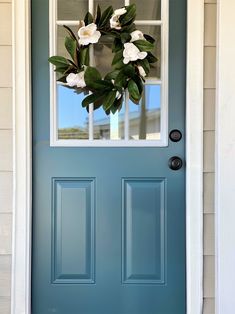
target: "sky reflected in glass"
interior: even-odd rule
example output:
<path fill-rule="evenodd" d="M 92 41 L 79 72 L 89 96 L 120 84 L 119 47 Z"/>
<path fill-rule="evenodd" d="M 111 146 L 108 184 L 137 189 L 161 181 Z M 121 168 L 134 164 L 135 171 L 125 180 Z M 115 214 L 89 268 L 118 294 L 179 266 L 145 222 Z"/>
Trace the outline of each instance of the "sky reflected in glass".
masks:
<path fill-rule="evenodd" d="M 144 139 L 149 140 L 160 140 L 160 124 L 161 90 L 161 86 L 146 84 L 142 99 L 138 105 L 135 104 L 129 101 L 129 139 L 132 140 Z M 89 119 L 88 112 L 81 105 L 82 100 L 86 97 L 83 93 L 77 94 L 74 90 L 58 84 L 57 87 L 58 125 L 58 139 L 89 139 Z M 93 112 L 93 129 L 94 130 L 93 137 L 94 139 L 107 140 L 119 140 L 125 138 L 125 108 L 123 104 L 121 111 L 107 116 L 101 107 Z"/>

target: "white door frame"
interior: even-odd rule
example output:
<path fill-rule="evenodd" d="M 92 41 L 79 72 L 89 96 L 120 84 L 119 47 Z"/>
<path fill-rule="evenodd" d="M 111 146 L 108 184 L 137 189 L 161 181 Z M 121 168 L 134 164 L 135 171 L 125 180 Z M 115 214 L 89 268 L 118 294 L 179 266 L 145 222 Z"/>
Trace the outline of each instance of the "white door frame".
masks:
<path fill-rule="evenodd" d="M 234 16 L 235 8 L 235 0 L 218 0 L 217 5 L 217 80 L 216 111 L 216 142 L 215 146 L 216 152 L 215 179 L 215 219 L 216 241 L 216 291 L 215 295 L 216 301 L 216 314 L 229 314 L 234 313 L 235 305 L 234 291 L 235 277 L 235 273 L 233 269 L 235 264 L 235 229 L 234 225 L 235 219 L 235 211 L 234 207 L 235 201 L 235 182 L 234 184 L 235 172 L 234 162 L 235 156 L 235 134 L 234 130 L 235 112 L 235 94 L 234 90 L 235 78 L 235 63 L 232 61 L 235 54 L 235 38 L 234 34 L 235 22 Z"/>
<path fill-rule="evenodd" d="M 32 129 L 31 124 L 31 78 L 30 57 L 31 53 L 30 32 L 30 0 L 13 0 L 13 86 L 14 116 L 14 203 L 13 210 L 12 293 L 11 314 L 31 314 L 31 218 L 32 212 L 31 197 L 32 193 L 31 168 L 32 155 L 31 148 Z M 202 190 L 203 154 L 203 49 L 204 15 L 204 0 L 188 0 L 187 47 L 187 96 L 186 125 L 187 136 L 186 143 L 187 177 L 186 190 L 187 198 L 186 202 L 187 262 L 187 314 L 201 314 L 203 297 L 202 290 L 203 259 L 203 213 Z"/>

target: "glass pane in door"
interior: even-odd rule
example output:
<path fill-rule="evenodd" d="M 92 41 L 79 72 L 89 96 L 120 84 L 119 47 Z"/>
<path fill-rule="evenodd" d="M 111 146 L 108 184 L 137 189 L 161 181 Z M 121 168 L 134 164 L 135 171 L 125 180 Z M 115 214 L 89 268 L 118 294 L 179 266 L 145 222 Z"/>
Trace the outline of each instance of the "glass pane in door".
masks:
<path fill-rule="evenodd" d="M 158 140 L 161 138 L 160 129 L 160 124 L 161 116 L 160 112 L 161 106 L 161 85 L 145 85 L 145 88 L 143 96 L 139 104 L 137 105 L 130 101 L 129 104 L 129 138 L 132 140 Z"/>
<path fill-rule="evenodd" d="M 111 1 L 105 0 L 95 0 L 94 2 L 94 6 L 95 10 L 97 6 L 98 5 L 98 3 L 101 8 L 102 12 L 109 6 L 113 6 L 114 10 L 122 7 L 125 5 L 124 2 L 124 0 L 109 0 Z"/>
<path fill-rule="evenodd" d="M 117 140 L 124 139 L 124 135 L 125 115 L 125 109 L 123 105 L 122 108 L 119 113 L 118 111 L 114 114 L 111 113 L 109 116 L 106 115 L 102 108 L 100 108 L 94 111 L 93 116 L 94 114 L 94 121 L 93 125 L 94 131 L 94 139 L 113 140 Z"/>
<path fill-rule="evenodd" d="M 150 77 L 159 78 L 160 80 L 161 76 L 161 26 L 154 26 L 150 25 L 140 26 L 137 25 L 136 27 L 145 34 L 147 34 L 154 38 L 155 40 L 155 47 L 152 53 L 156 58 L 157 56 L 158 61 L 152 65 L 151 66 L 150 72 L 148 76 Z"/>
<path fill-rule="evenodd" d="M 103 76 L 108 73 L 112 71 L 112 66 L 111 66 L 114 55 L 112 52 L 112 49 L 113 37 L 107 35 L 103 36 L 102 36 L 98 43 L 94 45 L 94 64 L 102 75 Z"/>
<path fill-rule="evenodd" d="M 57 16 L 58 20 L 79 20 L 84 19 L 84 17 L 86 13 L 88 10 L 88 1 L 86 0 L 58 0 L 57 5 Z"/>
<path fill-rule="evenodd" d="M 135 3 L 137 7 L 137 14 L 136 19 L 139 20 L 161 20 L 161 0 L 131 0 L 130 3 Z"/>
<path fill-rule="evenodd" d="M 89 139 L 89 123 L 88 114 L 86 110 L 82 108 L 81 103 L 84 97 L 84 93 L 78 94 L 71 89 L 57 83 L 57 94 L 58 100 L 57 104 L 58 108 L 58 139 L 62 139 L 66 140 L 71 139 Z"/>
<path fill-rule="evenodd" d="M 60 56 L 63 56 L 69 59 L 71 59 L 71 57 L 68 53 L 66 49 L 64 44 L 66 36 L 69 36 L 67 30 L 62 26 L 58 26 L 57 29 L 57 41 L 56 54 Z M 74 26 L 69 26 L 76 36 L 77 36 L 78 29 L 78 25 Z"/>

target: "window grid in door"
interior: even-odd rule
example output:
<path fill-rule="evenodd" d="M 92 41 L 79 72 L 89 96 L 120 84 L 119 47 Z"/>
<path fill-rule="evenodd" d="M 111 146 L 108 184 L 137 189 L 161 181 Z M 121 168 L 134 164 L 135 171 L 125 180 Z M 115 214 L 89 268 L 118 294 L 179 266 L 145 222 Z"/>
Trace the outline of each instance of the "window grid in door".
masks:
<path fill-rule="evenodd" d="M 50 140 L 51 146 L 118 146 L 135 146 L 166 146 L 168 142 L 168 0 L 161 0 L 161 18 L 149 20 L 136 20 L 135 23 L 138 29 L 146 27 L 159 27 L 161 36 L 160 59 L 160 78 L 155 76 L 146 78 L 146 93 L 159 87 L 160 91 L 159 97 L 160 107 L 160 138 L 151 139 L 151 133 L 148 139 L 142 139 L 140 135 L 136 138 L 131 134 L 130 118 L 131 114 L 130 109 L 131 104 L 128 95 L 126 91 L 122 112 L 122 118 L 123 122 L 122 131 L 118 130 L 118 136 L 115 135 L 115 125 L 117 129 L 117 123 L 121 124 L 118 114 L 110 115 L 111 122 L 109 131 L 111 139 L 107 139 L 97 138 L 94 118 L 97 112 L 93 110 L 92 103 L 89 108 L 89 115 L 87 112 L 87 119 L 88 131 L 83 139 L 63 139 L 59 138 L 59 112 L 58 106 L 59 101 L 58 92 L 58 87 L 61 88 L 60 83 L 56 82 L 56 76 L 52 65 L 50 69 L 50 99 L 51 103 L 50 126 Z M 75 28 L 78 24 L 78 20 L 64 19 L 58 19 L 58 2 L 62 0 L 50 0 L 50 55 L 54 55 L 59 54 L 57 47 L 58 33 L 64 24 Z M 103 1 L 88 0 L 87 3 L 87 9 L 94 14 L 95 6 Z M 94 47 L 91 47 L 91 65 L 94 65 Z M 123 0 L 123 6 L 134 2 L 129 0 Z M 119 8 L 118 4 L 114 9 Z"/>

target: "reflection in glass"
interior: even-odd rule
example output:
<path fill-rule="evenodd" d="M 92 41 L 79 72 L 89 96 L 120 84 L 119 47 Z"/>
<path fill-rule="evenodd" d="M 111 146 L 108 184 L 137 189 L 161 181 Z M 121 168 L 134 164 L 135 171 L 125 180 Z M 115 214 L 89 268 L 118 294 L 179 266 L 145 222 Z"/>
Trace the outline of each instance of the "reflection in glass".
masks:
<path fill-rule="evenodd" d="M 160 118 L 161 96 L 161 85 L 145 85 L 144 93 L 139 105 L 137 105 L 130 101 L 129 104 L 129 138 L 133 140 L 143 139 L 150 140 L 160 140 Z"/>
<path fill-rule="evenodd" d="M 104 36 L 102 36 L 102 37 L 97 44 L 94 45 L 94 61 L 95 65 L 102 75 L 107 74 L 107 73 L 112 71 L 112 65 L 111 67 L 113 56 L 112 51 L 111 49 L 113 41 L 113 37 L 106 35 Z"/>
<path fill-rule="evenodd" d="M 81 103 L 84 97 L 83 93 L 79 94 L 75 93 L 74 90 L 68 88 L 62 85 L 57 84 L 57 97 L 58 119 L 58 139 L 89 139 L 88 113 L 83 107 L 82 109 Z"/>
<path fill-rule="evenodd" d="M 58 0 L 58 5 L 57 3 L 58 9 L 58 20 L 80 20 L 84 19 L 84 17 L 88 10 L 88 1 L 86 0 Z"/>
<path fill-rule="evenodd" d="M 155 48 L 152 52 L 158 59 L 159 60 L 155 63 L 153 65 L 150 70 L 149 77 L 161 78 L 161 26 L 135 26 L 145 34 L 148 34 L 155 39 Z"/>
<path fill-rule="evenodd" d="M 125 110 L 123 105 L 122 108 L 120 112 L 116 112 L 113 116 L 112 112 L 108 117 L 105 113 L 102 108 L 100 108 L 94 111 L 94 122 L 93 126 L 94 130 L 94 139 L 113 140 L 117 140 L 124 139 L 124 128 Z"/>
<path fill-rule="evenodd" d="M 62 26 L 58 26 L 57 31 L 57 50 L 56 54 L 60 56 L 63 56 L 67 58 L 71 59 L 71 57 L 68 53 L 66 49 L 64 44 L 66 36 L 68 36 L 68 33 L 66 29 Z M 72 30 L 77 37 L 78 27 L 79 26 L 69 26 Z"/>
<path fill-rule="evenodd" d="M 139 20 L 161 20 L 161 0 L 131 0 L 130 3 L 135 3 L 137 8 L 137 14 L 136 19 Z"/>
<path fill-rule="evenodd" d="M 94 6 L 95 10 L 96 10 L 98 3 L 100 7 L 102 12 L 108 7 L 112 5 L 114 10 L 122 7 L 125 5 L 124 2 L 124 0 L 109 0 L 111 1 L 105 0 L 95 0 L 94 2 Z"/>

